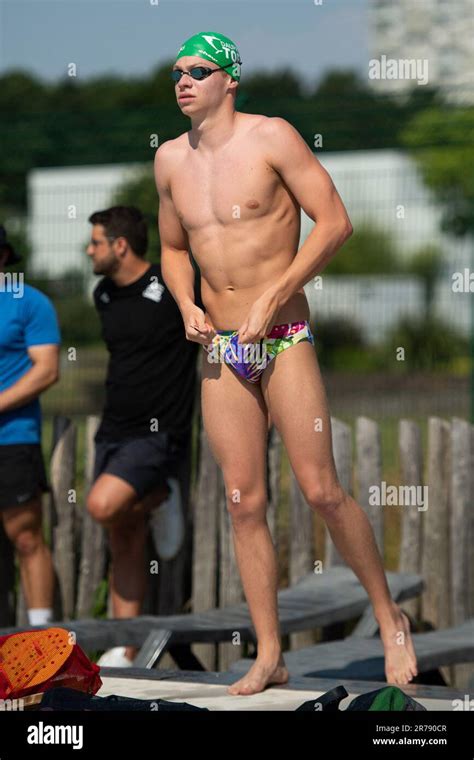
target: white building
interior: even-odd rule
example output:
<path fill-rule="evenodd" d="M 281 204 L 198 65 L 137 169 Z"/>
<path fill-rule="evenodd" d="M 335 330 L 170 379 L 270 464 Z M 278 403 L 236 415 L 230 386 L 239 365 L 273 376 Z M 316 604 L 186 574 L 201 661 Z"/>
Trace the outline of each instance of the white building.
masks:
<path fill-rule="evenodd" d="M 474 102 L 474 10 L 472 0 L 395 0 L 369 0 L 369 40 L 370 58 L 382 61 L 382 55 L 388 61 L 427 61 L 429 85 L 439 87 L 451 102 L 469 104 Z M 415 78 L 405 78 L 400 72 L 399 76 L 392 78 L 369 79 L 370 84 L 379 92 L 390 93 L 402 93 L 417 85 Z"/>
<path fill-rule="evenodd" d="M 354 226 L 368 224 L 385 231 L 392 236 L 401 256 L 408 258 L 419 248 L 428 244 L 438 244 L 452 260 L 453 255 L 465 261 L 468 244 L 440 232 L 442 209 L 424 183 L 415 163 L 405 152 L 396 150 L 371 150 L 367 151 L 351 151 L 320 154 L 318 158 L 331 176 L 347 209 Z M 312 222 L 306 217 L 303 222 L 304 237 L 312 226 Z"/>
<path fill-rule="evenodd" d="M 28 226 L 29 238 L 32 246 L 31 273 L 51 277 L 59 277 L 72 270 L 80 270 L 86 273 L 91 270 L 85 255 L 85 249 L 89 241 L 91 228 L 88 218 L 93 212 L 104 209 L 113 204 L 114 195 L 122 183 L 134 177 L 143 168 L 141 164 L 91 166 L 48 168 L 35 169 L 29 172 L 27 180 L 28 194 Z"/>

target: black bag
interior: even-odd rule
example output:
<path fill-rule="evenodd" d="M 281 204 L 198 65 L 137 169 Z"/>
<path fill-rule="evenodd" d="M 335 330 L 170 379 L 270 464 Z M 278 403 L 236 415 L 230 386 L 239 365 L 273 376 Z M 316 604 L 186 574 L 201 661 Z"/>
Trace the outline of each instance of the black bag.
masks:
<path fill-rule="evenodd" d="M 351 701 L 345 710 L 354 711 L 427 711 L 424 706 L 404 693 L 401 689 L 395 686 L 389 686 L 361 695 Z M 339 704 L 348 694 L 344 686 L 340 685 L 323 694 L 318 699 L 306 701 L 295 711 L 325 711 L 332 712 L 339 711 Z"/>
<path fill-rule="evenodd" d="M 38 710 L 71 711 L 142 711 L 150 712 L 177 711 L 208 711 L 208 708 L 197 707 L 185 702 L 180 703 L 161 699 L 146 700 L 112 695 L 105 697 L 94 696 L 71 688 L 58 687 L 45 691 Z"/>

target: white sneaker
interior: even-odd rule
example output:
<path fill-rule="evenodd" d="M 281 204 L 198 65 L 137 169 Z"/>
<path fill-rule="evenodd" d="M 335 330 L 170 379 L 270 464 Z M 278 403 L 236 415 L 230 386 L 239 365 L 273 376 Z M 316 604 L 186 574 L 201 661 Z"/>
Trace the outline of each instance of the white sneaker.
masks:
<path fill-rule="evenodd" d="M 133 661 L 128 658 L 125 654 L 126 647 L 122 646 L 115 647 L 104 652 L 97 662 L 98 665 L 110 667 L 129 667 L 133 666 Z"/>
<path fill-rule="evenodd" d="M 151 513 L 149 522 L 154 546 L 157 553 L 158 557 L 164 560 L 169 560 L 175 557 L 181 548 L 184 540 L 184 520 L 182 508 L 179 481 L 175 478 L 168 478 L 167 481 L 170 487 L 171 492 L 165 501 L 158 505 Z"/>

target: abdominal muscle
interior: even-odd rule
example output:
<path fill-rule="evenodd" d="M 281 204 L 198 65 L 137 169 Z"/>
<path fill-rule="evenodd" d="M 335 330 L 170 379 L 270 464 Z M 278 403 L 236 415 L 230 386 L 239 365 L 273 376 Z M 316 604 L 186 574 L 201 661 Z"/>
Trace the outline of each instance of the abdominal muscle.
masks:
<path fill-rule="evenodd" d="M 251 308 L 257 299 L 270 287 L 271 283 L 266 283 L 252 288 L 240 289 L 236 287 L 231 290 L 227 289 L 217 293 L 211 290 L 202 276 L 201 285 L 202 299 L 206 309 L 205 313 L 206 321 L 216 330 L 238 330 L 248 316 Z M 307 299 L 303 287 L 287 300 L 277 311 L 267 329 L 267 334 L 275 325 L 308 320 L 310 315 Z"/>
<path fill-rule="evenodd" d="M 206 321 L 216 330 L 238 330 L 247 318 L 252 307 L 259 298 L 280 280 L 287 270 L 296 254 L 294 235 L 284 230 L 280 231 L 281 238 L 287 236 L 286 245 L 283 249 L 270 239 L 273 235 L 265 235 L 264 225 L 261 219 L 259 228 L 248 229 L 244 237 L 253 243 L 244 242 L 242 237 L 238 240 L 222 236 L 217 245 L 215 240 L 199 240 L 200 245 L 195 245 L 193 251 L 201 273 L 201 296 L 205 309 Z M 267 332 L 275 325 L 299 321 L 309 320 L 309 308 L 304 289 L 300 288 L 275 313 L 268 327 Z"/>

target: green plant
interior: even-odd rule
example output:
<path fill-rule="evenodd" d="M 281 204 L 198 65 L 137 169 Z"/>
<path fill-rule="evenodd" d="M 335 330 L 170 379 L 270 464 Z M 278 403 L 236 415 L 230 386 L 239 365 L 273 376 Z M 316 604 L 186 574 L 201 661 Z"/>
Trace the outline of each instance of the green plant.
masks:
<path fill-rule="evenodd" d="M 101 581 L 95 591 L 93 599 L 92 614 L 92 618 L 106 618 L 107 616 L 108 583 L 108 579 L 104 577 Z"/>
<path fill-rule="evenodd" d="M 357 227 L 352 235 L 324 270 L 324 274 L 336 275 L 353 275 L 382 273 L 387 274 L 401 271 L 401 267 L 393 240 L 390 234 L 369 224 L 364 224 Z"/>
<path fill-rule="evenodd" d="M 350 321 L 341 317 L 337 317 L 330 319 L 317 319 L 317 327 L 314 331 L 317 353 L 321 365 L 327 369 L 333 369 L 340 368 L 340 351 L 347 351 L 359 353 L 364 351 L 365 347 L 361 331 L 357 325 Z"/>
<path fill-rule="evenodd" d="M 61 332 L 62 346 L 81 346 L 93 344 L 99 342 L 101 338 L 100 322 L 94 305 L 86 294 L 86 278 L 83 272 L 79 270 L 69 270 L 58 279 L 50 279 L 39 275 L 28 282 L 43 292 L 52 300 L 57 314 Z"/>
<path fill-rule="evenodd" d="M 408 263 L 405 270 L 409 274 L 414 274 L 422 279 L 424 287 L 424 305 L 425 317 L 427 318 L 431 315 L 432 311 L 436 281 L 441 271 L 442 257 L 441 251 L 437 246 L 428 244 L 419 249 L 413 256 Z"/>
<path fill-rule="evenodd" d="M 472 137 L 474 125 L 474 108 L 470 107 L 455 108 L 437 104 L 415 115 L 401 131 L 400 140 L 411 152 L 420 168 L 425 183 L 434 193 L 443 206 L 442 229 L 461 237 L 474 231 L 474 174 L 472 170 L 474 151 Z"/>
<path fill-rule="evenodd" d="M 453 360 L 468 353 L 469 343 L 467 339 L 455 329 L 437 317 L 424 317 L 415 319 L 407 316 L 401 320 L 388 335 L 384 348 L 387 369 L 393 369 L 397 368 L 401 371 L 448 369 Z M 403 349 L 403 360 L 397 360 L 397 352 Z"/>

